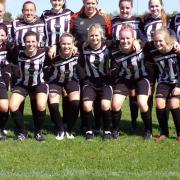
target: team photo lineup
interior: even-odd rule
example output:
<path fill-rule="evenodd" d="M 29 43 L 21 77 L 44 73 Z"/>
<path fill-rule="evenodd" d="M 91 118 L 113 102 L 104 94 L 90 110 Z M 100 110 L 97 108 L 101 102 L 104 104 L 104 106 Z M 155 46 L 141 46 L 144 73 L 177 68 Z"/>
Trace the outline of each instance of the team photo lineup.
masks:
<path fill-rule="evenodd" d="M 7 140 L 7 120 L 12 121 L 15 140 L 23 141 L 28 138 L 28 130 L 25 125 L 26 118 L 24 110 L 27 105 L 24 100 L 29 96 L 30 106 L 32 113 L 34 137 L 37 141 L 44 141 L 45 137 L 43 131 L 48 109 L 51 123 L 55 126 L 55 136 L 56 140 L 73 139 L 79 134 L 89 141 L 93 140 L 97 134 L 105 140 L 119 139 L 121 135 L 121 118 L 124 111 L 130 111 L 131 128 L 136 131 L 138 124 L 138 111 L 143 125 L 143 140 L 153 139 L 158 142 L 165 140 L 169 137 L 168 122 L 171 113 L 176 134 L 176 141 L 180 143 L 180 111 L 179 106 L 180 98 L 180 14 L 169 15 L 165 12 L 162 0 L 148 0 L 148 13 L 138 17 L 132 14 L 133 0 L 119 0 L 119 10 L 117 15 L 110 17 L 98 5 L 98 0 L 82 0 L 82 7 L 78 12 L 68 9 L 65 0 L 49 0 L 51 8 L 42 12 L 38 17 L 36 13 L 36 4 L 32 1 L 25 1 L 22 5 L 22 15 L 11 21 L 5 21 L 6 5 L 5 0 L 0 0 L 0 140 Z M 154 109 L 160 132 L 158 136 L 153 136 L 152 114 Z M 128 108 L 122 110 L 124 100 L 128 101 Z M 77 120 L 80 125 L 76 128 Z"/>

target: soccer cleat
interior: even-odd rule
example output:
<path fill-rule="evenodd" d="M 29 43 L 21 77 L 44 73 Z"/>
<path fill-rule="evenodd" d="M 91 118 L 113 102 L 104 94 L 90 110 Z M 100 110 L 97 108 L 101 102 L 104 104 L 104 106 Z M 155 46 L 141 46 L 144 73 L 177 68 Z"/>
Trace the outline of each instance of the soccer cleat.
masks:
<path fill-rule="evenodd" d="M 110 140 L 112 138 L 111 133 L 110 131 L 104 131 L 103 139 L 106 140 Z"/>
<path fill-rule="evenodd" d="M 66 132 L 66 135 L 67 139 L 74 139 L 74 137 L 72 133 L 70 132 Z"/>
<path fill-rule="evenodd" d="M 23 141 L 27 139 L 27 135 L 22 133 L 18 133 L 20 134 L 17 134 L 16 140 Z"/>
<path fill-rule="evenodd" d="M 144 140 L 148 140 L 152 139 L 152 133 L 150 131 L 146 131 L 144 135 Z"/>
<path fill-rule="evenodd" d="M 8 133 L 9 132 L 5 129 L 3 129 L 3 132 L 6 136 Z"/>
<path fill-rule="evenodd" d="M 101 129 L 93 129 L 93 133 L 96 137 L 97 136 L 101 135 Z"/>
<path fill-rule="evenodd" d="M 6 137 L 7 139 L 5 132 L 4 134 L 3 130 L 0 130 L 0 140 L 6 140 Z"/>
<path fill-rule="evenodd" d="M 113 130 L 112 135 L 113 139 L 118 139 L 119 137 L 119 131 L 115 130 Z"/>
<path fill-rule="evenodd" d="M 177 142 L 180 142 L 180 136 L 179 136 L 176 138 Z"/>
<path fill-rule="evenodd" d="M 159 142 L 164 140 L 168 137 L 164 135 L 160 135 L 156 137 L 155 140 L 157 142 Z"/>
<path fill-rule="evenodd" d="M 85 137 L 86 135 L 86 140 L 90 140 L 89 141 L 93 140 L 94 136 L 93 132 L 91 131 L 87 131 Z"/>
<path fill-rule="evenodd" d="M 44 136 L 42 132 L 43 131 L 40 131 L 36 132 L 34 137 L 35 137 L 36 140 L 40 142 L 45 140 Z"/>
<path fill-rule="evenodd" d="M 64 138 L 64 133 L 65 132 L 61 131 L 57 133 L 56 138 L 58 140 L 63 140 Z"/>

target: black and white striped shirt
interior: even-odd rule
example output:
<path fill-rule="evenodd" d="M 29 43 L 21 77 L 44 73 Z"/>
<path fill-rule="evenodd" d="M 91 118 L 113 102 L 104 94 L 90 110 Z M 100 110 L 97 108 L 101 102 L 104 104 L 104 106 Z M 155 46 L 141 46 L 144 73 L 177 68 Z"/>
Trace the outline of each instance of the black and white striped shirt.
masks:
<path fill-rule="evenodd" d="M 134 51 L 130 53 L 124 53 L 118 48 L 111 51 L 111 70 L 116 72 L 116 75 L 115 80 L 117 80 L 120 78 L 126 79 L 129 80 L 136 80 L 147 76 L 147 73 L 145 69 L 144 62 L 144 55 L 142 51 L 142 50 L 135 52 Z"/>
<path fill-rule="evenodd" d="M 25 46 L 23 38 L 26 32 L 31 31 L 36 32 L 38 35 L 38 39 L 39 39 L 38 43 L 38 47 L 44 47 L 45 45 L 45 25 L 43 20 L 39 18 L 37 18 L 34 22 L 30 23 L 25 22 L 24 19 L 17 19 L 13 21 L 12 30 L 12 37 L 15 44 L 19 47 L 23 47 Z"/>
<path fill-rule="evenodd" d="M 115 16 L 112 20 L 112 32 L 113 40 L 119 40 L 119 33 L 123 24 L 129 24 L 133 27 L 135 38 L 142 39 L 140 40 L 145 41 L 145 38 L 142 31 L 143 31 L 143 26 L 141 18 L 132 16 L 132 17 L 128 19 L 124 19 L 120 18 L 119 14 L 118 16 Z"/>
<path fill-rule="evenodd" d="M 9 61 L 9 57 L 11 56 L 10 51 L 7 46 L 7 45 L 4 44 L 0 46 L 0 76 L 2 76 L 2 70 L 4 73 L 3 68 L 7 68 L 5 67 L 10 64 Z"/>
<path fill-rule="evenodd" d="M 46 53 L 44 48 L 39 48 L 35 56 L 30 57 L 26 55 L 24 50 L 20 50 L 18 54 L 18 56 L 14 61 L 15 64 L 18 64 L 20 72 L 20 76 L 17 80 L 17 84 L 21 84 L 27 86 L 34 86 L 45 82 L 44 79 L 44 77 L 43 68 L 46 57 Z"/>
<path fill-rule="evenodd" d="M 92 78 L 103 78 L 108 75 L 109 69 L 109 51 L 106 45 L 102 45 L 101 48 L 100 48 L 96 50 L 93 49 L 88 45 L 84 47 L 83 48 L 82 54 L 83 58 L 81 60 L 81 66 L 85 68 L 85 70 L 87 77 Z"/>
<path fill-rule="evenodd" d="M 151 16 L 149 16 L 146 20 L 145 18 L 144 25 L 144 33 L 147 39 L 147 41 L 152 41 L 153 39 L 153 35 L 155 31 L 162 28 L 162 19 L 160 17 L 156 18 L 154 18 Z"/>
<path fill-rule="evenodd" d="M 79 57 L 79 55 L 72 55 L 72 56 L 68 58 L 64 58 L 59 54 L 52 60 L 53 72 L 52 76 L 51 76 L 49 81 L 52 82 L 52 81 L 58 83 L 63 83 L 72 80 L 77 80 L 77 65 Z"/>
<path fill-rule="evenodd" d="M 172 29 L 175 33 L 176 31 L 176 36 L 178 40 L 179 44 L 180 42 L 180 14 L 177 14 L 173 17 L 172 18 L 170 24 L 170 29 Z"/>
<path fill-rule="evenodd" d="M 71 15 L 73 14 L 71 10 L 67 9 L 64 9 L 62 13 L 55 14 L 57 13 L 52 12 L 52 10 L 47 10 L 43 12 L 42 17 L 44 18 L 45 24 L 46 34 L 47 38 L 47 42 L 48 46 L 50 46 L 58 44 L 59 40 L 59 37 L 65 32 L 70 32 L 70 23 Z"/>
<path fill-rule="evenodd" d="M 158 68 L 158 82 L 160 83 L 162 82 L 170 84 L 174 84 L 179 83 L 178 80 L 180 74 L 179 69 L 180 59 L 179 55 L 178 55 L 172 50 L 169 52 L 164 54 L 158 51 L 153 45 L 149 43 L 150 44 L 146 44 L 145 49 L 145 56 L 146 61 L 150 61 L 156 64 Z M 151 54 L 151 58 L 150 59 L 149 54 Z"/>
<path fill-rule="evenodd" d="M 12 43 L 13 40 L 11 35 L 12 23 L 13 22 L 5 21 L 2 19 L 1 21 L 0 19 L 0 23 L 2 23 L 6 25 L 8 30 L 8 42 L 11 43 Z"/>

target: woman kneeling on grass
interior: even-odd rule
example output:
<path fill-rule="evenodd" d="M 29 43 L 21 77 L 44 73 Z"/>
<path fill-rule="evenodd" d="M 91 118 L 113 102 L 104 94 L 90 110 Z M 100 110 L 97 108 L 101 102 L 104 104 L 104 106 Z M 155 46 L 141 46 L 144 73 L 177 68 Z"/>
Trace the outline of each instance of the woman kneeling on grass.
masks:
<path fill-rule="evenodd" d="M 148 79 L 146 79 L 147 75 L 144 65 L 144 56 L 141 48 L 137 53 L 133 48 L 134 34 L 133 28 L 128 24 L 124 24 L 119 33 L 119 43 L 118 47 L 114 48 L 111 53 L 112 57 L 111 58 L 111 68 L 113 89 L 112 112 L 112 118 L 114 123 L 112 135 L 115 140 L 119 137 L 119 132 L 120 128 L 119 123 L 121 117 L 120 112 L 123 103 L 126 97 L 129 93 L 129 90 L 133 88 L 135 89 L 137 96 L 137 101 L 141 112 L 141 116 L 144 122 L 145 130 L 144 139 L 150 139 L 152 136 L 152 123 L 150 119 L 150 115 L 149 108 L 147 102 L 150 88 Z"/>
<path fill-rule="evenodd" d="M 46 58 L 46 54 L 44 48 L 38 48 L 38 37 L 36 32 L 28 31 L 24 37 L 25 46 L 25 50 L 20 50 L 15 58 L 13 63 L 19 67 L 19 77 L 13 89 L 12 94 L 10 100 L 9 106 L 11 113 L 13 121 L 14 120 L 17 130 L 17 139 L 21 141 L 27 139 L 27 132 L 24 123 L 23 116 L 19 108 L 21 103 L 22 103 L 27 95 L 34 95 L 36 99 L 37 116 L 34 123 L 35 131 L 34 137 L 38 141 L 43 141 L 44 139 L 42 132 L 42 127 L 45 119 L 46 113 L 45 114 L 47 98 L 48 87 L 44 80 L 43 66 Z"/>
<path fill-rule="evenodd" d="M 59 99 L 62 94 L 63 89 L 67 92 L 68 96 L 68 102 L 69 112 L 66 120 L 67 124 L 66 135 L 68 139 L 74 139 L 74 137 L 72 133 L 72 129 L 78 117 L 79 109 L 80 91 L 79 84 L 77 79 L 76 70 L 76 66 L 79 58 L 78 54 L 73 55 L 74 41 L 74 37 L 69 33 L 63 33 L 59 41 L 56 57 L 51 61 L 53 69 L 52 73 L 53 73 L 49 81 L 50 90 L 49 97 L 49 108 L 52 113 L 51 115 L 53 120 L 56 125 L 57 129 L 57 134 L 56 139 L 61 141 L 64 137 L 64 130 L 62 121 L 61 116 L 59 110 Z"/>
<path fill-rule="evenodd" d="M 147 61 L 150 60 L 157 65 L 158 69 L 158 83 L 156 91 L 156 113 L 160 128 L 160 136 L 156 137 L 155 141 L 161 141 L 167 138 L 169 134 L 168 127 L 168 123 L 166 119 L 164 118 L 166 113 L 166 105 L 171 111 L 172 115 L 176 129 L 177 137 L 177 141 L 179 141 L 180 143 L 180 111 L 179 107 L 180 89 L 180 74 L 179 70 L 180 66 L 180 54 L 175 51 L 174 46 L 175 42 L 176 42 L 175 38 L 170 36 L 170 35 L 166 29 L 161 29 L 154 32 L 153 43 L 145 45 L 145 50 L 146 52 L 151 54 L 152 58 L 147 58 Z M 168 101 L 168 106 L 167 104 Z"/>
<path fill-rule="evenodd" d="M 109 52 L 105 44 L 105 40 L 104 33 L 102 27 L 98 24 L 94 24 L 89 27 L 88 34 L 87 42 L 84 43 L 83 48 L 82 54 L 82 58 L 79 65 L 85 69 L 86 78 L 83 81 L 82 95 L 83 107 L 83 121 L 85 121 L 87 128 L 86 135 L 86 139 L 88 140 L 92 140 L 94 135 L 93 134 L 92 128 L 93 124 L 93 113 L 92 115 L 93 101 L 97 98 L 99 98 L 101 102 L 101 107 L 103 119 L 104 139 L 107 140 L 111 138 L 110 126 L 111 118 L 111 113 L 110 109 L 111 105 L 112 92 L 110 86 L 109 86 L 107 81 L 107 77 L 109 73 Z"/>

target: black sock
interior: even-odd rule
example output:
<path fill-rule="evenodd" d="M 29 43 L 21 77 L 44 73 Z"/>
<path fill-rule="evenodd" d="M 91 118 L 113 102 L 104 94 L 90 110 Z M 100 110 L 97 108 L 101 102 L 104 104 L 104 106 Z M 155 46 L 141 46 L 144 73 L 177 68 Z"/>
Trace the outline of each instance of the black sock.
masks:
<path fill-rule="evenodd" d="M 20 104 L 19 109 L 20 110 L 22 115 L 24 114 L 24 110 L 25 100 Z"/>
<path fill-rule="evenodd" d="M 106 110 L 108 111 L 102 111 L 103 119 L 103 127 L 104 131 L 110 131 L 111 115 L 111 110 Z"/>
<path fill-rule="evenodd" d="M 37 120 L 36 122 L 37 116 L 37 106 L 36 99 L 35 98 L 31 98 L 30 96 L 30 101 L 32 114 L 34 125 L 35 128 L 37 125 Z"/>
<path fill-rule="evenodd" d="M 33 118 L 33 121 L 35 121 L 37 114 L 37 106 L 36 99 L 34 98 L 30 98 L 31 109 Z"/>
<path fill-rule="evenodd" d="M 149 110 L 146 112 L 141 112 L 141 116 L 144 123 L 145 131 L 150 131 L 152 134 L 152 122 L 150 116 L 150 111 Z"/>
<path fill-rule="evenodd" d="M 136 121 L 138 116 L 138 107 L 137 100 L 137 96 L 129 96 L 129 101 L 131 118 L 132 121 Z"/>
<path fill-rule="evenodd" d="M 168 126 L 169 115 L 170 111 L 169 108 L 166 107 L 165 111 L 166 109 L 165 117 L 167 124 L 167 128 Z"/>
<path fill-rule="evenodd" d="M 74 126 L 79 114 L 79 102 L 81 101 L 77 100 L 72 100 L 74 101 L 69 101 L 69 108 L 70 110 L 68 114 L 67 123 L 67 131 L 70 132 L 72 131 L 73 126 Z"/>
<path fill-rule="evenodd" d="M 62 100 L 62 105 L 63 119 L 63 123 L 65 123 L 66 125 L 67 121 L 66 123 L 67 119 L 69 112 L 69 108 L 70 110 L 69 105 L 69 97 L 67 96 L 64 97 L 63 95 Z"/>
<path fill-rule="evenodd" d="M 120 129 L 120 122 L 122 113 L 121 109 L 120 111 L 112 111 L 112 129 L 115 131 L 119 131 Z"/>
<path fill-rule="evenodd" d="M 56 127 L 57 131 L 64 131 L 63 124 L 63 123 L 59 109 L 59 104 L 57 103 L 52 103 L 54 104 L 49 104 L 49 109 L 51 116 L 51 118 L 54 123 Z"/>
<path fill-rule="evenodd" d="M 44 124 L 44 123 L 46 116 L 46 111 L 45 110 L 43 111 L 38 111 L 37 109 L 37 116 L 35 122 L 35 132 L 41 131 Z"/>
<path fill-rule="evenodd" d="M 8 119 L 9 112 L 0 112 L 0 129 L 2 129 L 2 131 L 5 127 L 6 123 Z"/>
<path fill-rule="evenodd" d="M 85 112 L 83 112 L 83 117 L 84 119 L 83 120 L 86 125 L 86 130 L 88 131 L 92 131 L 93 119 L 94 119 L 93 116 L 92 111 L 88 112 L 83 111 Z"/>
<path fill-rule="evenodd" d="M 153 101 L 153 95 L 150 95 L 148 99 L 148 105 L 150 114 L 150 118 L 152 122 L 152 115 Z"/>
<path fill-rule="evenodd" d="M 161 109 L 157 109 L 156 107 L 156 113 L 160 128 L 160 134 L 163 135 L 168 136 L 169 135 L 168 126 L 168 122 L 166 117 L 165 119 L 166 115 L 166 108 Z"/>
<path fill-rule="evenodd" d="M 101 103 L 100 99 L 96 99 L 94 103 L 94 111 L 93 109 L 94 113 L 94 123 L 95 127 L 94 128 L 98 130 L 100 130 L 102 122 L 102 116 Z"/>
<path fill-rule="evenodd" d="M 171 109 L 171 111 L 172 115 L 176 130 L 177 136 L 180 136 L 180 109 L 178 108 L 174 109 Z"/>
<path fill-rule="evenodd" d="M 16 126 L 18 134 L 19 133 L 27 134 L 25 133 L 27 133 L 25 127 L 23 116 L 20 110 L 18 110 L 14 112 L 11 112 L 11 115 L 14 122 Z"/>
<path fill-rule="evenodd" d="M 80 133 L 84 133 L 86 130 L 87 126 L 86 125 L 86 121 L 84 121 L 85 117 L 84 119 L 84 114 L 82 101 L 80 101 L 80 108 L 79 106 L 80 110 L 79 108 L 80 114 Z"/>

